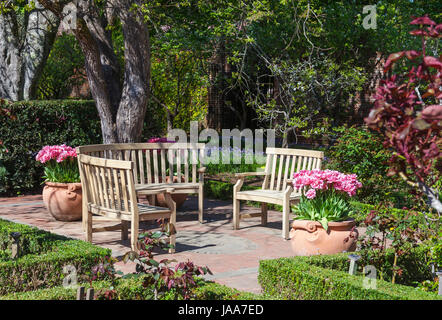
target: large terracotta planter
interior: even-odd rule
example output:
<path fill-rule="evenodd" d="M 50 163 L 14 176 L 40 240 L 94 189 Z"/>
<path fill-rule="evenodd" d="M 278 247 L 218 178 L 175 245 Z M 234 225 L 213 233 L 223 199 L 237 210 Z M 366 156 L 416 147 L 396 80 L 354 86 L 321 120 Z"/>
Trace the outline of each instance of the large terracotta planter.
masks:
<path fill-rule="evenodd" d="M 81 183 L 60 183 L 46 182 L 46 185 L 43 190 L 43 201 L 48 211 L 56 220 L 63 221 L 74 221 L 81 220 L 82 216 L 82 194 Z"/>
<path fill-rule="evenodd" d="M 183 205 L 186 200 L 188 195 L 187 193 L 179 194 L 173 193 L 175 194 L 171 194 L 172 199 L 173 199 L 176 204 L 176 208 L 178 209 Z M 157 194 L 156 197 L 156 205 L 159 206 L 163 207 L 167 207 L 164 196 L 164 194 Z M 173 182 L 177 184 L 178 179 L 175 175 L 173 178 Z M 166 175 L 166 183 L 170 183 L 170 177 Z M 182 182 L 184 182 L 184 178 L 182 178 Z M 161 183 L 161 176 L 159 182 Z"/>
<path fill-rule="evenodd" d="M 298 256 L 306 256 L 322 254 L 332 254 L 339 253 L 344 251 L 348 252 L 355 251 L 356 247 L 356 242 L 358 235 L 354 220 L 350 220 L 339 222 L 329 222 L 327 232 L 319 222 L 306 220 L 295 220 L 292 225 L 292 228 L 290 232 L 291 244 L 293 252 Z"/>

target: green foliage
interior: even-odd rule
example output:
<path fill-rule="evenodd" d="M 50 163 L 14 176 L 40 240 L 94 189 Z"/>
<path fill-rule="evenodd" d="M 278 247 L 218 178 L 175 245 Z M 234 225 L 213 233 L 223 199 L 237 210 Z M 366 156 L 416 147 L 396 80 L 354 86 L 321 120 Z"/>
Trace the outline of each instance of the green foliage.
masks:
<path fill-rule="evenodd" d="M 176 233 L 174 225 L 170 223 L 166 224 L 162 223 L 162 231 L 150 232 L 141 235 L 137 245 L 139 249 L 139 253 L 134 251 L 127 252 L 122 258 L 125 263 L 129 260 L 136 262 L 136 272 L 132 274 L 127 274 L 122 278 L 132 278 L 134 277 L 143 279 L 143 287 L 151 289 L 151 295 L 147 298 L 157 300 L 164 295 L 187 300 L 192 297 L 191 289 L 197 287 L 199 283 L 197 280 L 199 276 L 207 274 L 212 274 L 209 268 L 198 266 L 189 260 L 186 262 L 180 262 L 173 268 L 168 266 L 173 262 L 177 262 L 176 260 L 163 259 L 160 261 L 156 261 L 152 253 L 155 248 L 162 249 L 172 248 L 174 247 L 166 242 L 167 238 Z"/>
<path fill-rule="evenodd" d="M 333 190 L 328 190 L 324 191 L 317 191 L 316 195 L 312 200 L 304 196 L 301 197 L 299 203 L 294 207 L 293 212 L 296 216 L 295 219 L 316 221 L 320 222 L 324 229 L 328 230 L 328 223 L 332 221 L 345 221 L 353 213 L 353 209 L 346 196 L 338 192 L 334 192 Z"/>
<path fill-rule="evenodd" d="M 411 201 L 410 196 L 406 196 L 407 185 L 397 177 L 391 177 L 387 176 L 388 166 L 388 161 L 392 155 L 391 151 L 387 150 L 383 147 L 381 137 L 365 128 L 349 127 L 344 126 L 334 130 L 337 137 L 335 144 L 326 152 L 326 160 L 324 164 L 327 169 L 335 170 L 346 173 L 352 173 L 357 174 L 358 179 L 362 184 L 363 188 L 357 192 L 356 199 L 365 203 L 375 204 L 381 201 L 389 200 L 401 208 L 406 205 Z"/>
<path fill-rule="evenodd" d="M 152 289 L 143 287 L 143 279 L 135 277 L 133 278 L 118 278 L 113 284 L 109 281 L 95 281 L 91 287 L 91 283 L 81 283 L 86 288 L 93 287 L 96 293 L 95 299 L 99 300 L 101 297 L 100 293 L 111 288 L 117 293 L 115 299 L 120 300 L 147 300 L 151 293 Z M 198 287 L 193 290 L 195 300 L 252 300 L 265 299 L 266 297 L 252 293 L 244 292 L 234 289 L 212 282 L 204 281 L 200 281 Z M 4 296 L 0 296 L 0 300 L 76 300 L 76 290 L 57 286 L 58 287 L 40 289 L 32 291 L 10 293 Z M 170 295 L 162 295 L 159 300 L 181 300 L 182 297 Z"/>
<path fill-rule="evenodd" d="M 442 267 L 442 242 L 440 242 L 431 247 L 430 256 L 431 254 L 431 259 L 430 263 L 434 263 L 437 266 Z"/>
<path fill-rule="evenodd" d="M 69 158 L 59 163 L 55 160 L 51 160 L 45 163 L 45 166 L 43 178 L 47 181 L 52 182 L 67 183 L 71 183 L 80 182 L 80 177 L 77 160 L 75 159 Z"/>
<path fill-rule="evenodd" d="M 204 193 L 207 198 L 217 199 L 224 200 L 229 200 L 233 198 L 233 184 L 228 182 L 219 181 L 215 180 L 205 180 L 204 185 Z M 242 190 L 251 190 L 256 189 L 256 187 L 250 186 L 245 184 L 242 186 Z"/>
<path fill-rule="evenodd" d="M 218 153 L 217 158 L 218 156 L 219 161 L 214 161 L 217 163 L 208 163 L 204 165 L 207 168 L 206 173 L 209 174 L 232 173 L 250 172 L 254 172 L 261 168 L 264 169 L 265 165 L 260 164 L 256 162 L 253 158 L 253 153 L 249 152 L 248 154 L 245 150 L 237 150 L 233 148 L 221 148 L 213 147 L 215 148 L 210 148 L 210 152 L 214 158 L 212 159 L 217 159 L 212 153 Z M 239 154 L 241 158 L 236 164 L 234 157 L 238 156 Z M 209 151 L 207 147 L 205 153 Z M 225 161 L 228 163 L 223 163 Z"/>
<path fill-rule="evenodd" d="M 441 238 L 434 234 L 434 230 L 440 230 L 440 223 L 437 221 L 427 221 L 425 214 L 411 210 L 398 210 L 394 211 L 390 208 L 380 204 L 371 209 L 364 222 L 366 229 L 364 236 L 359 238 L 358 240 L 361 251 L 361 262 L 366 265 L 370 264 L 375 266 L 381 279 L 408 284 L 418 281 L 428 280 L 432 277 L 429 273 L 430 246 L 434 237 L 437 244 Z M 387 249 L 387 241 L 390 249 Z"/>
<path fill-rule="evenodd" d="M 343 299 L 348 300 L 394 300 L 398 299 L 413 300 L 436 300 L 441 298 L 434 294 L 423 292 L 412 287 L 386 282 L 382 280 L 377 280 L 377 289 L 366 289 L 363 285 L 363 277 L 359 275 L 353 276 L 348 274 L 348 261 L 347 254 L 339 254 L 337 255 L 329 255 L 306 257 L 283 258 L 272 260 L 264 260 L 260 261 L 259 273 L 258 280 L 262 287 L 265 294 L 278 299 L 328 300 L 327 299 L 339 300 Z"/>
<path fill-rule="evenodd" d="M 63 34 L 57 37 L 54 43 L 37 85 L 36 98 L 41 100 L 58 99 L 63 99 L 69 96 L 74 87 L 78 87 L 88 80 L 84 72 L 84 57 L 79 45 L 74 36 L 63 33 Z"/>
<path fill-rule="evenodd" d="M 207 111 L 207 85 L 205 76 L 200 62 L 191 51 L 182 51 L 174 49 L 165 52 L 161 50 L 153 50 L 154 54 L 151 67 L 152 73 L 152 86 L 153 100 L 151 103 L 155 104 L 157 110 L 162 110 L 162 114 L 168 119 L 169 125 L 173 128 L 180 128 L 189 132 L 190 125 L 190 121 L 203 121 Z"/>
<path fill-rule="evenodd" d="M 0 266 L 0 295 L 4 295 L 12 292 L 17 292 L 33 290 L 61 285 L 63 280 L 66 276 L 63 272 L 63 267 L 67 265 L 75 266 L 77 275 L 80 281 L 84 281 L 97 261 L 111 254 L 109 249 L 100 248 L 84 241 L 70 239 L 65 237 L 59 236 L 27 226 L 0 220 L 0 238 L 2 244 Z M 23 255 L 14 260 L 7 259 L 4 248 L 8 246 L 6 239 L 10 232 L 20 232 L 23 243 Z"/>
<path fill-rule="evenodd" d="M 73 146 L 101 143 L 101 127 L 94 101 L 58 100 L 52 101 L 34 101 L 22 102 L 0 105 L 0 136 L 4 146 L 8 149 L 8 153 L 2 153 L 0 160 L 7 171 L 3 179 L 5 183 L 0 184 L 0 193 L 14 194 L 32 190 L 41 185 L 41 178 L 43 174 L 43 165 L 35 160 L 36 153 L 45 145 L 56 145 L 64 143 Z"/>
<path fill-rule="evenodd" d="M 51 250 L 53 246 L 60 241 L 65 240 L 65 238 L 61 236 L 42 231 L 36 228 L 25 225 L 15 223 L 4 220 L 0 220 L 0 255 L 0 261 L 10 261 L 10 250 L 12 242 L 10 235 L 13 232 L 17 232 L 21 235 L 18 242 L 20 249 L 21 255 L 38 254 Z"/>
<path fill-rule="evenodd" d="M 3 142 L 4 141 L 0 140 L 0 185 L 4 185 L 6 182 L 7 170 L 3 163 L 3 159 L 7 156 L 6 155 L 9 151 L 3 144 Z M 1 193 L 1 189 L 0 191 Z"/>
<path fill-rule="evenodd" d="M 287 138 L 289 131 L 294 130 L 296 134 L 300 134 L 307 137 L 314 135 L 320 135 L 327 131 L 330 125 L 330 119 L 338 119 L 347 113 L 350 107 L 349 102 L 356 91 L 360 90 L 366 79 L 362 69 L 353 66 L 339 65 L 325 56 L 321 56 L 304 61 L 293 61 L 287 60 L 272 62 L 267 66 L 269 70 L 269 76 L 279 79 L 278 95 L 269 96 L 268 87 L 261 83 L 256 84 L 256 92 L 251 92 L 247 102 L 256 109 L 259 121 L 275 129 L 283 138 Z"/>
<path fill-rule="evenodd" d="M 268 299 L 269 297 L 263 295 L 240 291 L 229 287 L 212 282 L 204 281 L 204 283 L 198 285 L 193 291 L 196 300 L 259 300 Z"/>

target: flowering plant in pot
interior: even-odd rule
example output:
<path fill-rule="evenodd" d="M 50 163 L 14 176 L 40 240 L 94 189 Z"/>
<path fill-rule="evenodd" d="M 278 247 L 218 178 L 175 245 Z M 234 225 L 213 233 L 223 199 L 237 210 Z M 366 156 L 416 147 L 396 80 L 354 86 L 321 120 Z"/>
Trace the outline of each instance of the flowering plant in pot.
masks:
<path fill-rule="evenodd" d="M 43 190 L 43 200 L 50 214 L 56 219 L 62 221 L 71 221 L 80 220 L 82 211 L 81 202 L 82 199 L 80 177 L 76 159 L 77 155 L 75 149 L 64 144 L 60 145 L 46 146 L 41 149 L 35 159 L 45 165 L 44 173 L 45 183 L 46 184 Z"/>
<path fill-rule="evenodd" d="M 293 212 L 296 216 L 292 226 L 291 235 L 292 248 L 297 255 L 330 254 L 346 251 L 354 251 L 356 248 L 356 242 L 358 233 L 355 227 L 355 221 L 349 217 L 353 210 L 349 202 L 349 198 L 355 196 L 357 189 L 362 187 L 355 174 L 344 174 L 340 172 L 331 170 L 303 170 L 293 175 L 293 185 L 295 189 L 304 191 L 297 206 L 294 208 Z"/>

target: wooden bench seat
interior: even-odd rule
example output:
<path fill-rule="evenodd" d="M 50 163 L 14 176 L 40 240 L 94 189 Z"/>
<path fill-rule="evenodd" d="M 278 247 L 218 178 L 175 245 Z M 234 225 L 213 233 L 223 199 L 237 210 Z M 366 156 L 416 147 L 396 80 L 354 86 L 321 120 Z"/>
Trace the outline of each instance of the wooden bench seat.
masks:
<path fill-rule="evenodd" d="M 283 205 L 284 191 L 266 190 L 259 189 L 257 190 L 253 190 L 241 191 L 236 194 L 236 198 L 237 200 L 260 201 L 258 202 L 264 201 L 267 203 L 277 204 L 278 205 Z M 299 198 L 301 194 L 299 193 L 290 193 L 290 200 L 295 200 Z"/>

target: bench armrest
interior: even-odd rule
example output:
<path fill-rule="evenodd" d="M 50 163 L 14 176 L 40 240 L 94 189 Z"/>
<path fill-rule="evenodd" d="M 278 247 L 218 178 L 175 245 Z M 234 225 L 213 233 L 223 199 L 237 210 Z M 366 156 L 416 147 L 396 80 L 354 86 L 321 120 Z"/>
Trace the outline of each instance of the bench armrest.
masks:
<path fill-rule="evenodd" d="M 250 176 L 264 176 L 269 175 L 265 172 L 261 172 L 261 171 L 259 172 L 252 172 L 236 173 L 235 175 L 238 179 L 233 189 L 234 194 L 240 191 L 245 179 L 245 177 Z"/>
<path fill-rule="evenodd" d="M 144 189 L 142 185 L 135 185 L 136 192 L 143 191 L 143 194 L 149 194 L 151 195 L 165 193 L 173 193 L 175 189 L 173 187 L 169 187 L 165 188 L 164 187 L 160 187 L 157 189 L 151 189 L 151 186 L 147 185 L 146 186 Z"/>
<path fill-rule="evenodd" d="M 235 173 L 235 177 L 242 178 L 249 176 L 264 176 L 268 174 L 265 172 L 245 172 L 243 173 Z"/>

